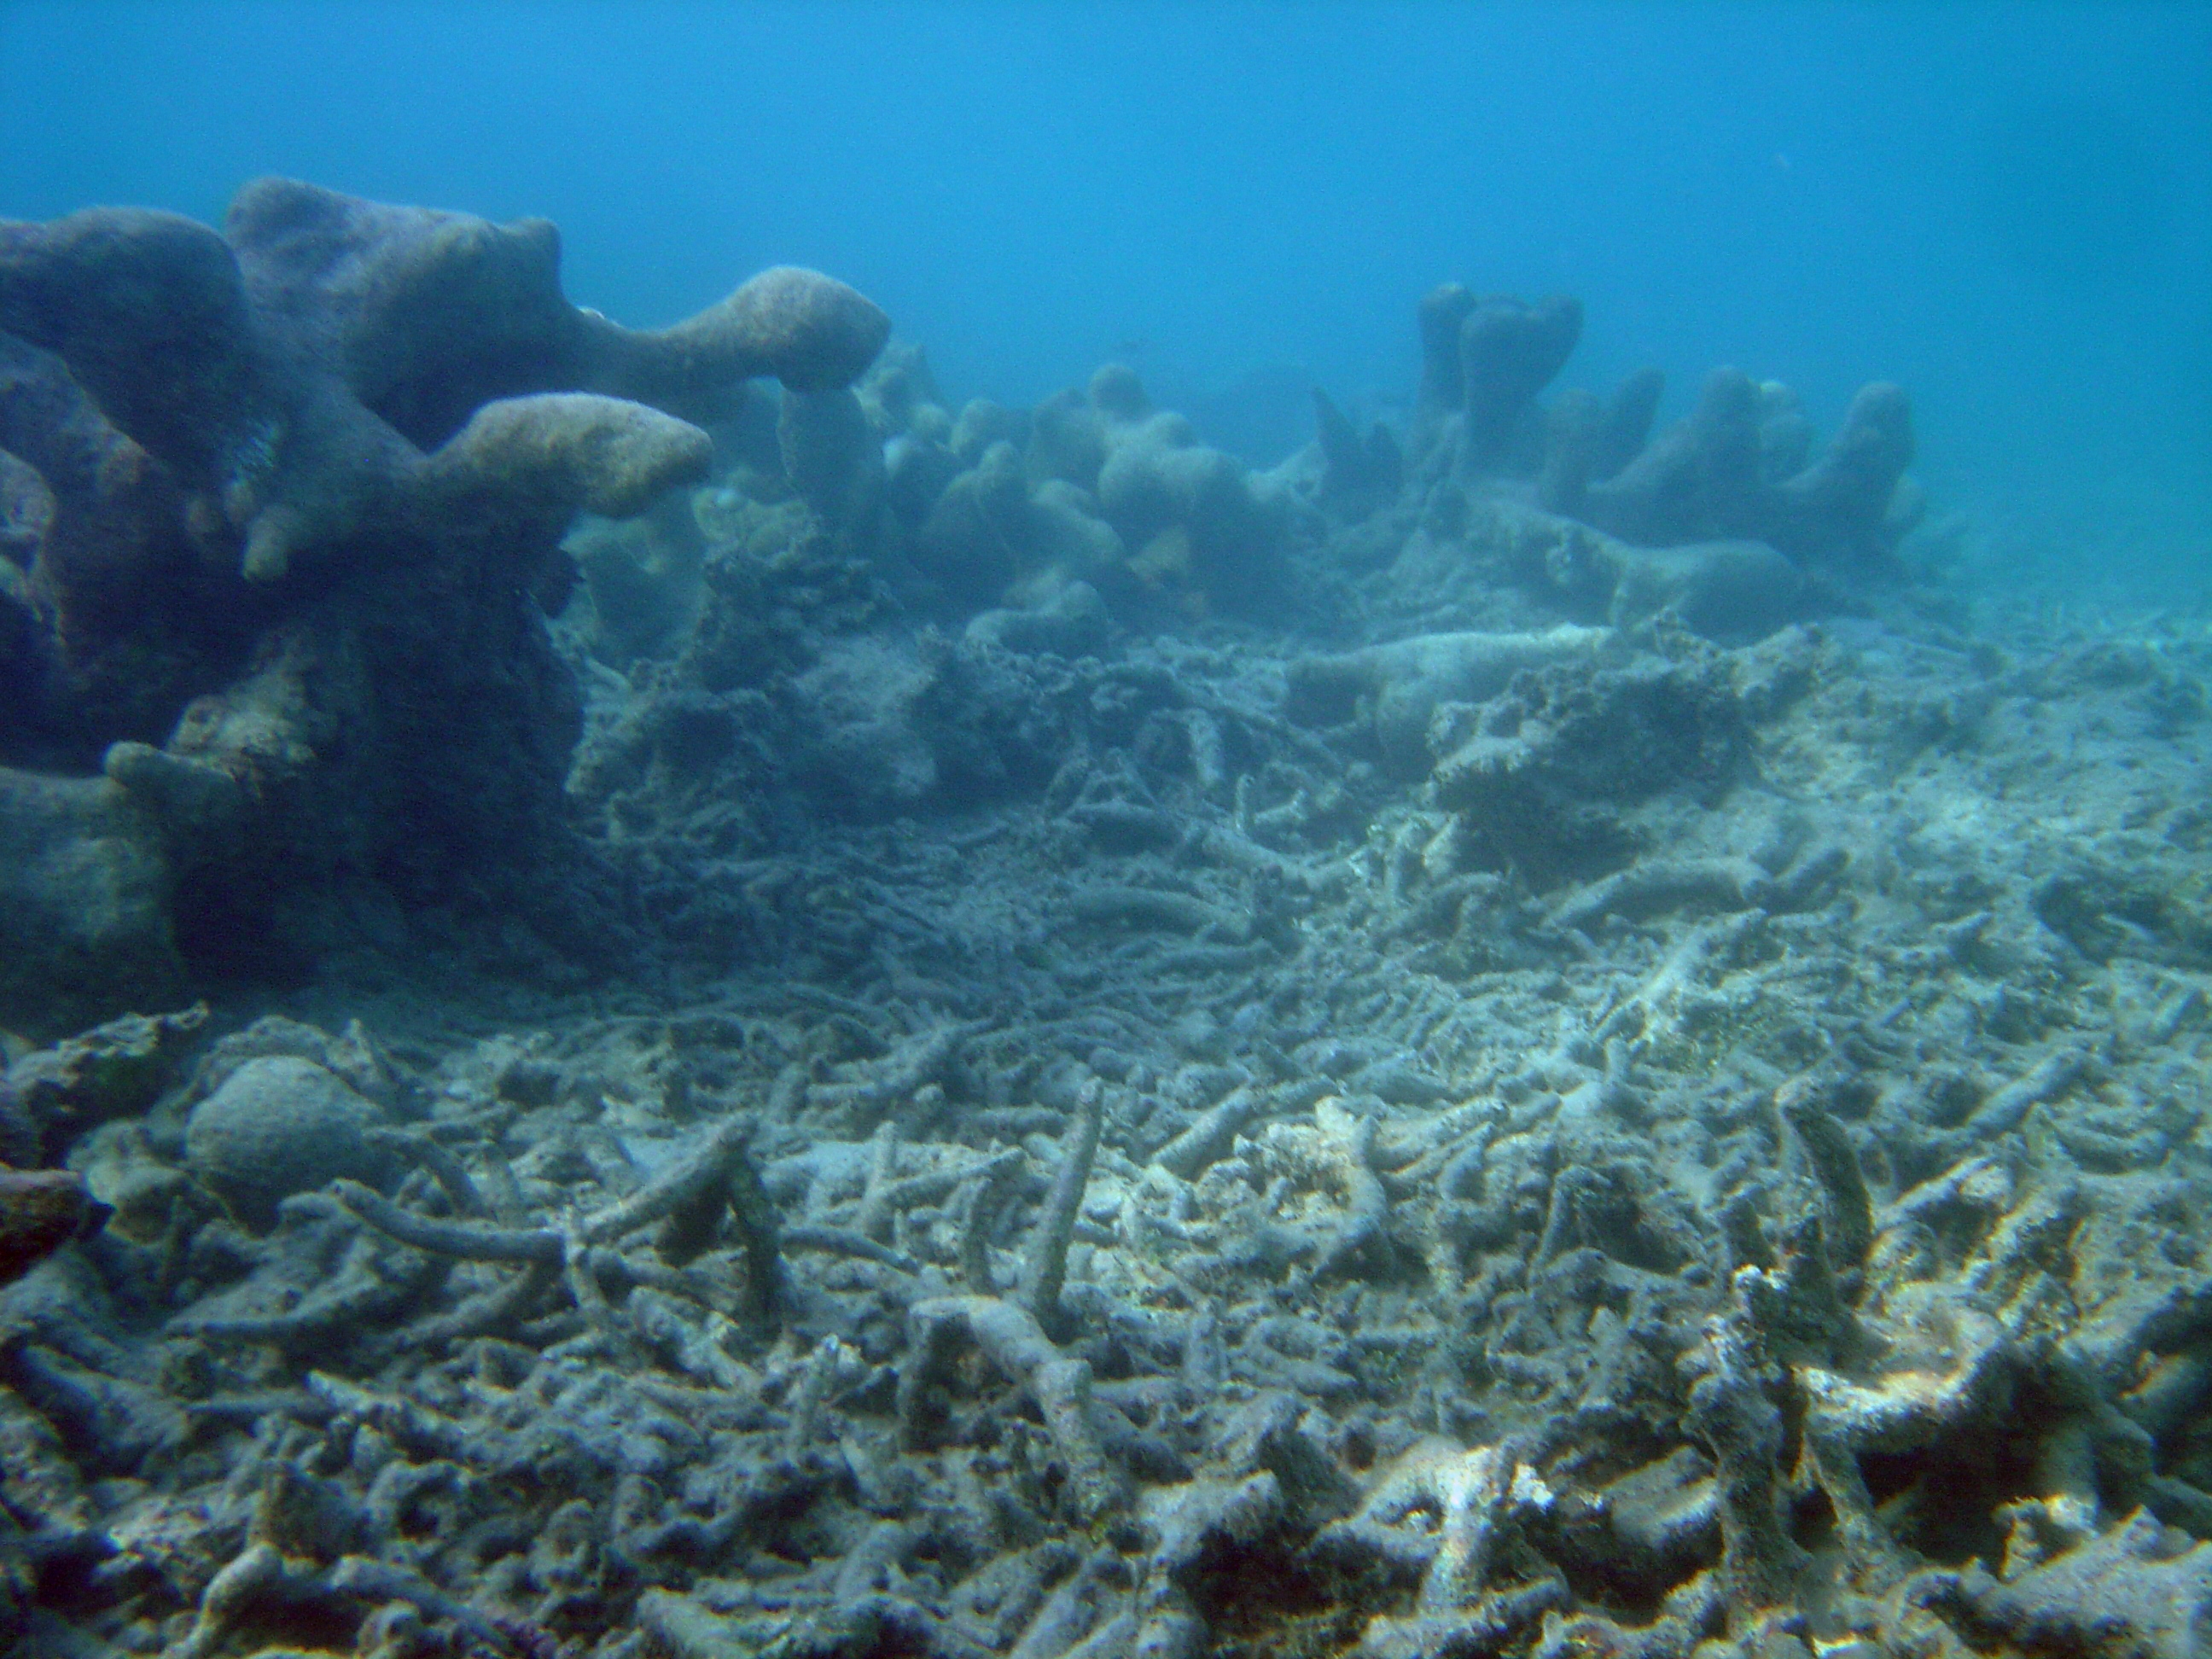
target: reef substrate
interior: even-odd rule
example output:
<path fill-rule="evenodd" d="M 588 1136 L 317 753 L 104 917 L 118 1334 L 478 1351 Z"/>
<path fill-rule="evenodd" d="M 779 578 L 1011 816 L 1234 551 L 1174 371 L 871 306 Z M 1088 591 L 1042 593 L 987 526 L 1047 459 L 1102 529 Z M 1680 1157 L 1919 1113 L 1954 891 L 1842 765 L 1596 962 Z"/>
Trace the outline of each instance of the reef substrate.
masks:
<path fill-rule="evenodd" d="M 1588 505 L 1603 483 L 1742 449 L 1741 389 L 1708 392 L 1686 434 L 1539 393 L 1565 358 L 1578 313 L 1446 295 L 1422 308 L 1431 375 L 1415 427 L 1360 431 L 1324 400 L 1314 448 L 1264 475 L 1203 446 L 1122 369 L 1034 410 L 945 410 L 918 354 L 896 346 L 856 382 L 745 397 L 714 420 L 711 477 L 566 538 L 582 580 L 543 637 L 582 692 L 564 823 L 619 891 L 643 966 L 564 987 L 355 955 L 309 986 L 108 1022 L 13 1055 L 1 1101 L 0 1379 L 0 1628 L 23 1655 L 620 1656 L 1628 1656 L 2192 1655 L 2212 1614 L 2212 1154 L 2204 1118 L 2212 921 L 2204 624 L 1960 613 L 1911 576 L 1898 394 L 1868 393 L 1821 460 L 1757 385 L 1752 471 L 1667 520 Z"/>

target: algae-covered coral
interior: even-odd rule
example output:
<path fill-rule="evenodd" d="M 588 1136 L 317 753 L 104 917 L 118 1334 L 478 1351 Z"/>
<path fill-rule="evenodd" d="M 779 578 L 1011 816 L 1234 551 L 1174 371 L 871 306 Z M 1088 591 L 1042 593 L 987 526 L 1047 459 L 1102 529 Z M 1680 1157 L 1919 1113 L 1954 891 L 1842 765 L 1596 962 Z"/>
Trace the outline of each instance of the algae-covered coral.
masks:
<path fill-rule="evenodd" d="M 0 431 L 10 521 L 26 527 L 0 596 L 0 839 L 11 851 L 0 999 L 27 1023 L 172 989 L 187 970 L 252 951 L 239 936 L 325 929 L 294 914 L 319 895 L 368 880 L 423 898 L 490 884 L 520 905 L 561 836 L 561 786 L 577 730 L 577 698 L 544 631 L 574 572 L 556 544 L 579 509 L 625 517 L 710 467 L 710 440 L 692 421 L 726 410 L 750 376 L 776 375 L 799 394 L 845 385 L 875 357 L 889 325 L 863 296 L 818 273 L 775 269 L 676 328 L 637 333 L 570 305 L 560 293 L 555 228 L 368 203 L 287 179 L 262 179 L 240 192 L 220 233 L 169 213 L 96 208 L 46 224 L 0 224 Z"/>
<path fill-rule="evenodd" d="M 532 763 L 563 836 L 506 850 L 604 883 L 631 951 L 598 979 L 489 981 L 366 953 L 301 988 L 209 981 L 210 1007 L 115 1019 L 15 1057 L 0 1087 L 0 1630 L 24 1654 L 740 1656 L 1645 1655 L 2191 1654 L 2212 1612 L 2212 1267 L 2206 1264 L 2204 675 L 2202 626 L 2115 632 L 2001 617 L 1970 633 L 1896 556 L 1911 518 L 1901 398 L 1869 392 L 1820 462 L 1773 386 L 1710 393 L 1687 432 L 1648 442 L 1652 388 L 1536 404 L 1572 349 L 1578 308 L 1438 292 L 1419 311 L 1429 374 L 1411 427 L 1360 429 L 1324 398 L 1315 447 L 1260 476 L 1204 445 L 1119 368 L 1029 410 L 946 403 L 921 358 L 828 280 L 781 276 L 693 326 L 784 330 L 676 386 L 659 346 L 545 302 L 489 358 L 412 333 L 428 380 L 361 370 L 349 393 L 407 446 L 353 478 L 414 530 L 306 531 L 258 587 L 354 617 L 406 570 L 494 556 L 478 493 L 421 495 L 459 433 L 503 455 L 532 559 L 585 579 L 501 589 L 519 633 L 478 635 L 465 674 L 520 647 L 558 720 Z M 548 232 L 398 213 L 278 186 L 302 224 L 406 227 L 410 329 L 523 270 L 547 300 Z M 277 459 L 244 508 L 162 458 L 178 533 L 210 529 L 228 584 L 292 477 Z M 12 349 L 82 427 L 119 322 Z M 572 488 L 638 434 L 670 434 L 667 496 Z M 107 765 L 131 793 L 217 764 L 151 726 Z M 106 223 L 223 269 L 211 232 Z M 10 232 L 17 272 L 88 231 Z M 252 848 L 280 834 L 282 792 L 228 830 Z M 116 735 L 48 689 L 48 730 Z M 1626 524 L 1626 477 L 1677 514 Z M 57 488 L 33 557 L 67 547 Z M 751 373 L 781 374 L 781 398 L 727 397 Z M 456 767 L 489 736 L 459 708 Z M 23 628 L 42 674 L 73 661 Z"/>

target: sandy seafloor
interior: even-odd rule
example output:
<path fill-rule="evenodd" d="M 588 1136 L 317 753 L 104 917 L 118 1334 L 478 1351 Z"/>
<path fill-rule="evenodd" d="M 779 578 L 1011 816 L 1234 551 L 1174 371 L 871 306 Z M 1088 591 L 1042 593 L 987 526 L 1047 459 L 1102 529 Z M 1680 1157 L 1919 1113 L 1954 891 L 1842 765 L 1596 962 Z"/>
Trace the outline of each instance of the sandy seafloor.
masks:
<path fill-rule="evenodd" d="M 1544 636 L 1563 613 L 1525 579 L 1534 509 L 1406 500 L 1317 535 L 1302 554 L 1328 635 L 1183 615 L 1039 651 L 965 632 L 871 635 L 866 562 L 726 480 L 654 520 L 579 532 L 635 611 L 620 649 L 587 596 L 561 625 L 592 702 L 572 793 L 604 852 L 634 878 L 647 971 L 563 985 L 558 963 L 359 951 L 294 991 L 217 997 L 204 1024 L 125 1022 L 15 1065 L 14 1089 L 93 1097 L 120 1070 L 141 1099 L 70 1152 L 112 1218 L 0 1294 L 0 1599 L 15 1655 L 668 1656 L 1682 1655 L 2195 1654 L 2212 1605 L 2212 1152 L 2205 1084 L 2212 923 L 2207 617 L 2021 602 L 1893 576 L 1748 645 L 1715 645 L 1666 621 L 1580 636 L 1516 678 L 1436 696 L 1379 643 L 1466 630 Z M 188 1146 L 187 1117 L 241 1071 L 307 1060 L 336 1074 L 381 1122 L 276 1126 L 240 1149 Z M 817 753 L 755 752 L 713 714 L 716 652 L 766 663 L 749 696 L 819 711 Z M 356 1136 L 388 1192 L 310 1178 L 325 1135 Z"/>

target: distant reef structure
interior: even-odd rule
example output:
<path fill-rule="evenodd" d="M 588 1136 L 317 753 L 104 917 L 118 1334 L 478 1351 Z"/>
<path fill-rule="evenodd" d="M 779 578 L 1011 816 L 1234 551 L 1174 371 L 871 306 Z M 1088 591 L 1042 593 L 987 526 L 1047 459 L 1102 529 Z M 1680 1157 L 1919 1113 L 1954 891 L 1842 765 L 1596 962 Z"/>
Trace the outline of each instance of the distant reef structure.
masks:
<path fill-rule="evenodd" d="M 1669 546 L 1725 538 L 1759 539 L 1798 562 L 1874 567 L 1890 553 L 1906 521 L 1893 514 L 1897 489 L 1914 454 L 1909 403 L 1901 387 L 1880 382 L 1862 388 L 1830 444 L 1815 457 L 1813 429 L 1798 398 L 1779 381 L 1759 382 L 1734 367 L 1711 372 L 1690 416 L 1653 437 L 1651 431 L 1666 380 L 1658 368 L 1639 370 L 1606 398 L 1577 389 L 1543 409 L 1534 401 L 1561 370 L 1579 341 L 1583 317 L 1579 301 L 1557 295 L 1532 304 L 1510 296 L 1480 296 L 1455 283 L 1431 290 L 1419 307 L 1423 373 L 1413 439 L 1423 476 L 1531 478 L 1541 506 L 1639 546 Z"/>
<path fill-rule="evenodd" d="M 193 964 L 238 957 L 285 927 L 313 936 L 334 893 L 372 888 L 407 902 L 471 893 L 546 908 L 546 856 L 565 836 L 561 792 L 581 723 L 577 689 L 547 634 L 574 574 L 559 544 L 580 510 L 620 520 L 713 468 L 707 423 L 728 416 L 750 378 L 776 378 L 796 410 L 839 398 L 884 346 L 889 319 L 854 289 L 811 270 L 771 269 L 690 320 L 658 332 L 628 330 L 562 296 L 556 227 L 368 202 L 289 179 L 262 179 L 238 193 L 219 232 L 169 212 L 100 207 L 43 223 L 0 222 L 0 1021 L 61 1026 L 94 1010 L 160 1000 Z"/>
<path fill-rule="evenodd" d="M 902 604 L 924 615 L 964 621 L 984 609 L 1053 607 L 1072 583 L 1085 583 L 1128 624 L 1153 625 L 1214 616 L 1281 623 L 1296 618 L 1285 556 L 1294 539 L 1296 501 L 1281 482 L 1200 441 L 1183 415 L 1156 408 L 1135 370 L 1117 362 L 1101 367 L 1084 388 L 1066 390 L 1027 410 L 977 398 L 950 409 L 919 347 L 899 343 L 853 390 L 784 394 L 771 443 L 733 434 L 752 494 L 770 501 L 795 493 L 842 547 L 866 556 Z"/>
<path fill-rule="evenodd" d="M 1314 652 L 1417 634 L 1676 629 L 1725 647 L 1751 644 L 1792 623 L 1874 605 L 1910 585 L 1897 549 L 1920 512 L 1907 398 L 1893 385 L 1863 389 L 1825 447 L 1787 387 L 1720 368 L 1685 420 L 1655 433 L 1665 377 L 1650 368 L 1606 397 L 1576 389 L 1545 397 L 1581 339 L 1583 309 L 1574 300 L 1485 297 L 1449 283 L 1419 304 L 1423 378 L 1406 421 L 1357 422 L 1316 387 L 1315 439 L 1274 467 L 1253 471 L 1153 402 L 1134 369 L 1117 362 L 1029 408 L 947 398 L 918 343 L 894 341 L 853 386 L 753 398 L 714 427 L 719 473 L 690 508 L 585 526 L 572 538 L 584 591 L 568 620 L 599 668 L 623 678 L 582 744 L 570 791 L 605 843 L 636 846 L 635 825 L 682 823 L 681 844 L 708 857 L 770 855 L 793 819 L 868 823 L 1038 795 L 1085 749 L 1151 731 L 1139 746 L 1223 757 L 1216 717 L 1148 683 L 1091 698 L 1070 690 L 1086 659 L 1113 665 L 1134 641 L 1169 635 L 1231 647 L 1269 634 Z M 1376 702 L 1382 761 L 1394 774 L 1427 771 L 1431 714 L 1465 687 L 1434 665 L 1342 691 L 1318 654 L 1291 702 L 1324 708 Z M 690 906 L 698 884 L 668 880 L 644 908 Z"/>
<path fill-rule="evenodd" d="M 1550 537 L 1564 547 L 1538 585 L 1577 622 L 1620 622 L 1680 599 L 1693 629 L 1753 637 L 1899 574 L 1894 552 L 1922 508 L 1905 473 L 1914 450 L 1909 398 L 1887 382 L 1864 386 L 1824 447 L 1796 393 L 1730 367 L 1712 371 L 1687 416 L 1653 433 L 1667 381 L 1658 368 L 1641 370 L 1607 397 L 1577 388 L 1540 402 L 1578 344 L 1583 320 L 1578 301 L 1480 295 L 1455 283 L 1429 293 L 1418 310 L 1423 365 L 1419 395 L 1403 430 L 1377 421 L 1364 431 L 1316 387 L 1316 441 L 1274 468 L 1256 471 L 1201 441 L 1183 415 L 1156 408 L 1134 369 L 1116 362 L 1029 410 L 944 398 L 918 345 L 895 343 L 853 388 L 801 389 L 721 433 L 738 495 L 770 504 L 797 498 L 839 549 L 863 558 L 909 611 L 962 624 L 985 611 L 1058 611 L 1076 584 L 1132 627 L 1217 618 L 1275 625 L 1340 624 L 1320 591 L 1417 528 L 1454 534 L 1479 519 L 1478 541 Z"/>
<path fill-rule="evenodd" d="M 1039 793 L 1085 745 L 1139 727 L 1209 755 L 1208 720 L 1144 684 L 1079 697 L 1063 670 L 1155 634 L 1223 642 L 1261 631 L 1322 650 L 1422 633 L 1671 627 L 1729 646 L 1869 600 L 1905 574 L 1896 552 L 1919 512 L 1908 400 L 1892 385 L 1866 386 L 1824 447 L 1788 388 L 1719 368 L 1684 419 L 1655 433 L 1665 380 L 1647 369 L 1608 394 L 1550 391 L 1582 337 L 1581 305 L 1437 288 L 1418 307 L 1421 384 L 1405 421 L 1357 422 L 1316 388 L 1315 441 L 1264 471 L 1206 443 L 1121 363 L 1029 408 L 951 399 L 876 305 L 824 275 L 777 268 L 674 328 L 629 331 L 562 296 L 554 227 L 370 203 L 285 179 L 244 188 L 219 232 L 166 212 L 106 208 L 0 229 L 0 1020 L 36 1032 L 162 1000 L 211 969 L 256 969 L 474 915 L 457 941 L 561 973 L 668 940 L 697 889 L 625 826 L 680 824 L 684 857 L 763 855 L 805 822 L 875 822 Z M 1425 769 L 1434 676 L 1419 675 L 1376 727 L 1391 770 Z"/>

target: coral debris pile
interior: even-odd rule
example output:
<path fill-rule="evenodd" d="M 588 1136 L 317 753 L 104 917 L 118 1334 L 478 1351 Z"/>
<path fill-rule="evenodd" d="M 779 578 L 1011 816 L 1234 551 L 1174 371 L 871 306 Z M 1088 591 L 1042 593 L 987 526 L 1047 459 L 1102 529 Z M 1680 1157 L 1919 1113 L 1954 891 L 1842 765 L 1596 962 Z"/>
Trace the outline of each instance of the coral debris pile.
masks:
<path fill-rule="evenodd" d="M 603 1659 L 1571 1656 L 2192 1655 L 2212 1622 L 2212 1152 L 2205 1121 L 2212 885 L 2203 746 L 2212 651 L 2200 625 L 2102 633 L 2044 620 L 1966 632 L 1897 563 L 1902 403 L 1870 391 L 1824 461 L 1778 432 L 1779 394 L 1729 385 L 1654 444 L 1648 381 L 1599 406 L 1534 404 L 1574 344 L 1578 312 L 1442 293 L 1422 313 L 1430 372 L 1413 429 L 1362 433 L 1324 398 L 1314 449 L 1256 477 L 1154 410 L 1123 371 L 1029 411 L 944 407 L 917 353 L 863 339 L 769 400 L 698 408 L 758 356 L 673 387 L 664 359 L 556 307 L 445 392 L 393 368 L 347 382 L 400 441 L 374 499 L 410 501 L 450 448 L 548 429 L 498 399 L 696 441 L 601 394 L 653 392 L 713 430 L 714 476 L 661 502 L 528 491 L 538 557 L 579 501 L 648 509 L 569 535 L 585 584 L 530 660 L 575 670 L 587 717 L 566 799 L 647 949 L 651 973 L 554 989 L 388 973 L 104 1024 L 13 1060 L 0 1095 L 0 1627 L 25 1655 L 562 1655 Z M 544 232 L 400 217 L 429 243 L 415 322 L 550 258 Z M 286 627 L 413 546 L 376 531 L 285 544 Z M 239 557 L 296 496 L 279 445 L 235 510 L 173 459 L 177 513 Z M 530 441 L 554 475 L 628 451 Z M 423 558 L 488 521 L 449 504 Z M 73 664 L 27 629 L 40 687 Z M 148 748 L 155 779 L 218 762 Z M 222 243 L 158 224 L 218 274 Z M 191 551 L 177 580 L 242 580 Z M 1626 521 L 1632 483 L 1674 514 Z M 306 195 L 343 228 L 379 213 Z"/>

